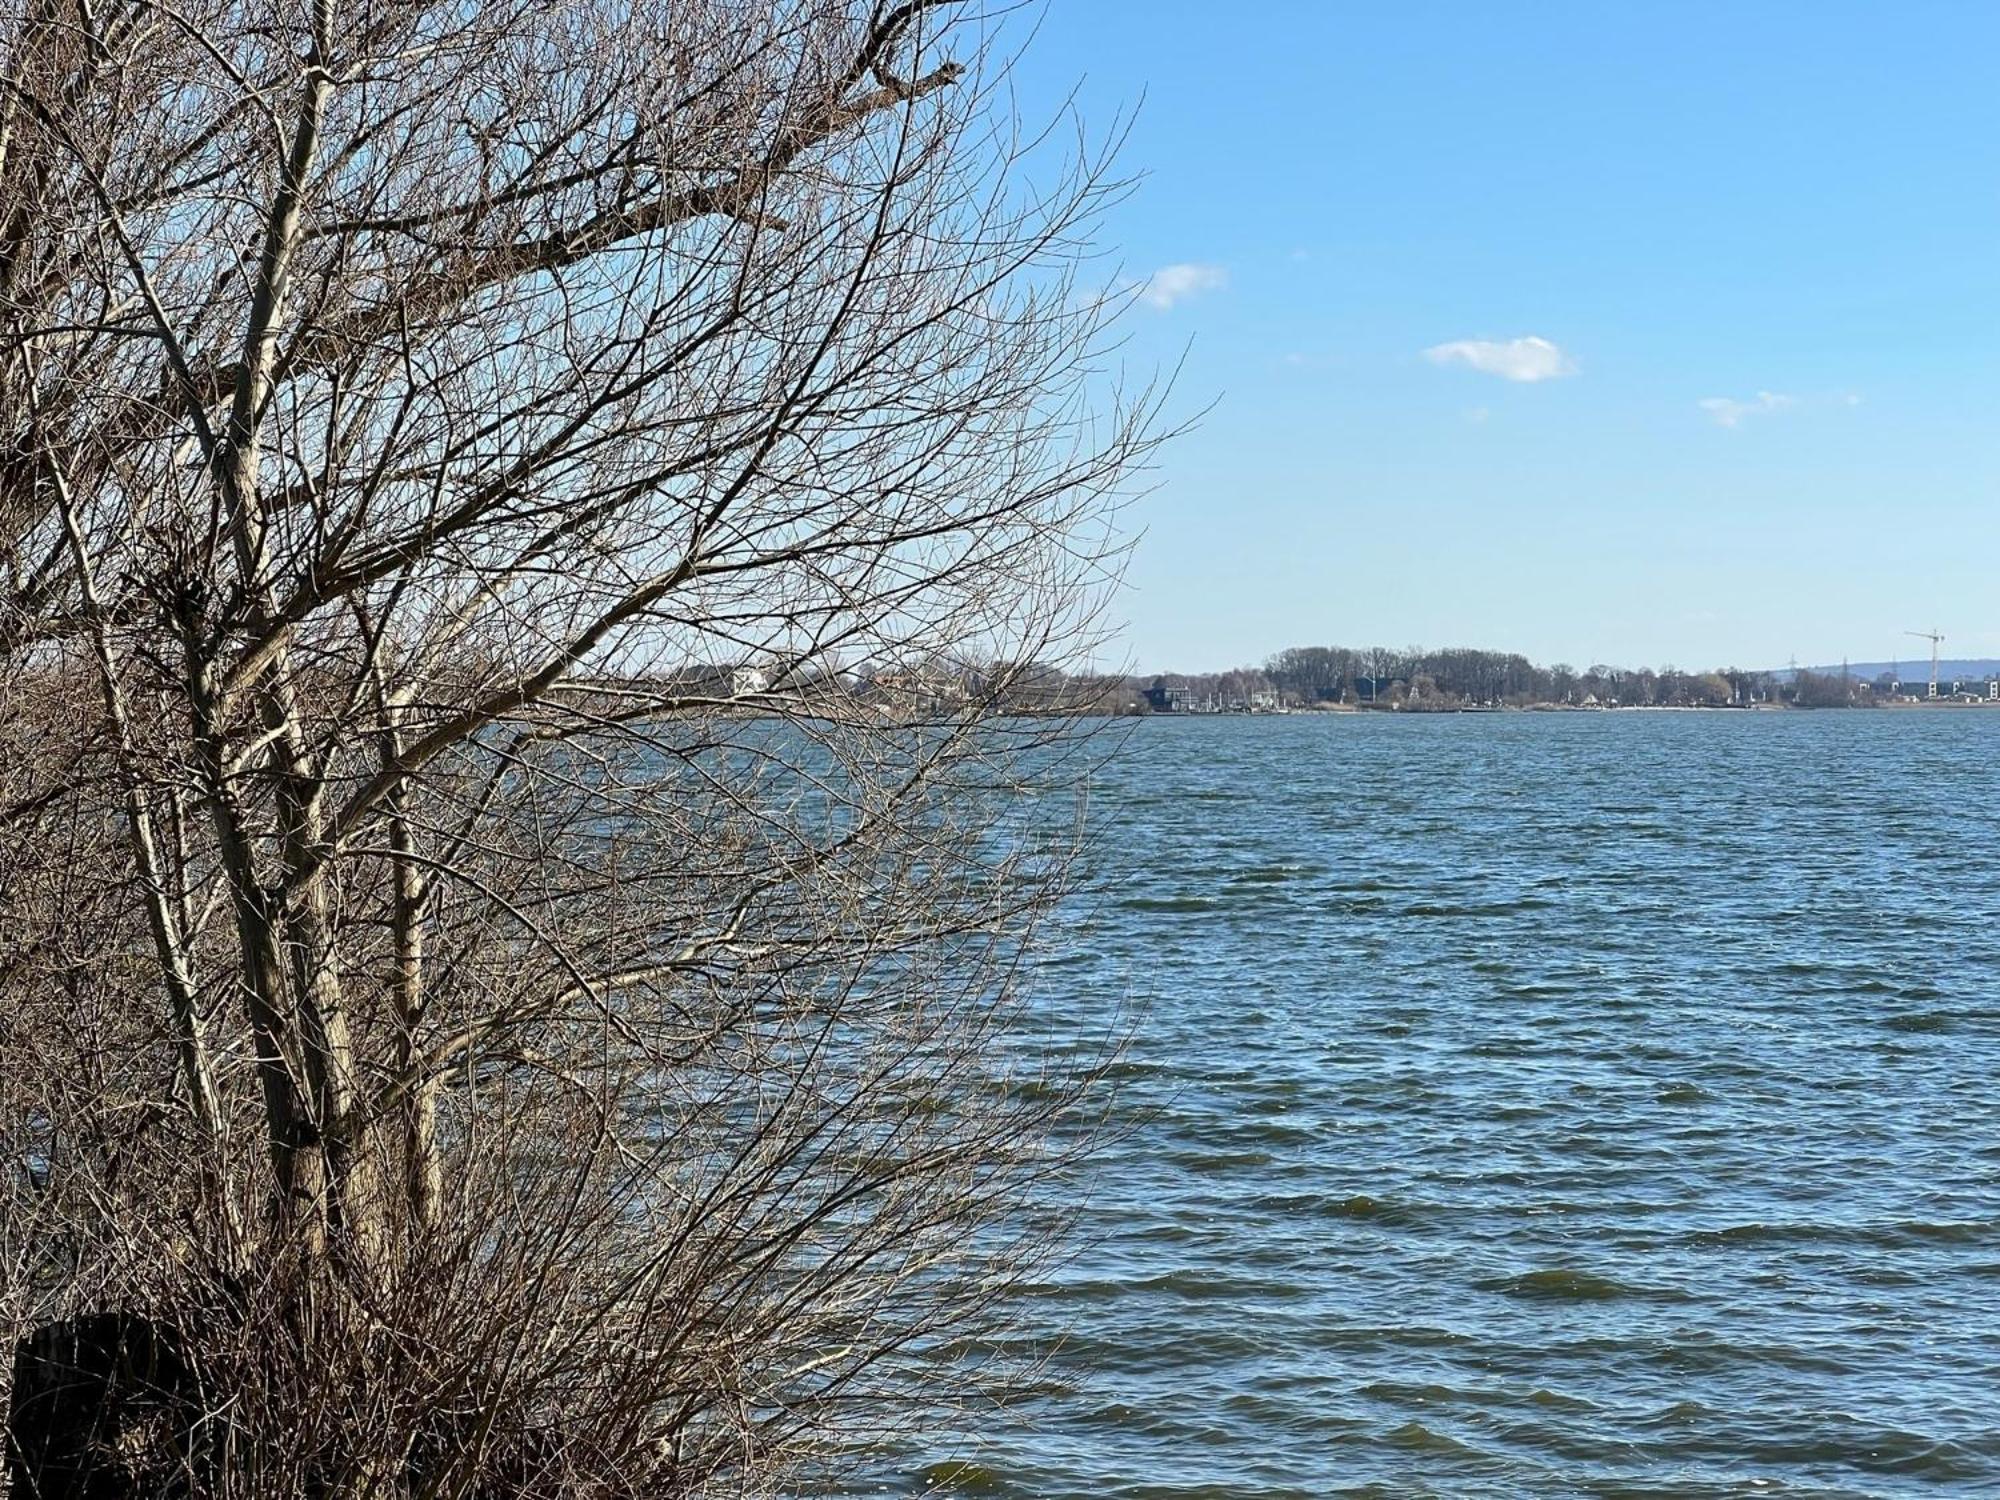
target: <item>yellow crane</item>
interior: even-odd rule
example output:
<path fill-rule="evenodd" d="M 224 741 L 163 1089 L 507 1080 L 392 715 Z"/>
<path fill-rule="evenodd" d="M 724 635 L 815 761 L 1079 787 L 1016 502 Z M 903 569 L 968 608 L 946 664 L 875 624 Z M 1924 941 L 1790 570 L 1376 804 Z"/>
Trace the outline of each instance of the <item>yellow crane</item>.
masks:
<path fill-rule="evenodd" d="M 1905 634 L 1930 641 L 1932 648 L 1928 697 L 1935 700 L 1939 695 L 1939 649 L 1944 638 L 1934 627 L 1932 631 L 1906 631 Z"/>

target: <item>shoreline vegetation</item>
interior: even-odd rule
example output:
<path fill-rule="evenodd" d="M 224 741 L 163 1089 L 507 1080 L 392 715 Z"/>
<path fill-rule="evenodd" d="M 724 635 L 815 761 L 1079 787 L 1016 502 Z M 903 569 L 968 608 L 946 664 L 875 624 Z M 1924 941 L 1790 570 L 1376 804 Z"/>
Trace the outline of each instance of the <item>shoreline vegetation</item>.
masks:
<path fill-rule="evenodd" d="M 1995 694 L 1995 678 L 1946 678 L 1933 689 L 1927 673 L 1908 681 L 1892 670 L 1865 677 L 1850 669 L 1748 670 L 1733 666 L 1693 672 L 1670 665 L 1635 669 L 1600 663 L 1580 668 L 1564 663 L 1540 665 L 1520 654 L 1470 648 L 1292 647 L 1269 656 L 1262 666 L 1211 674 L 1156 674 L 1142 688 L 1151 711 L 1192 713 L 1370 709 L 1422 712 L 1500 710 L 1869 708 L 1904 703 L 1988 700 Z"/>
<path fill-rule="evenodd" d="M 1646 667 L 1539 665 L 1519 654 L 1473 649 L 1295 647 L 1271 655 L 1262 666 L 1206 674 L 1161 673 L 1127 679 L 1141 702 L 1132 712 L 1192 714 L 1318 711 L 1494 712 L 1512 710 L 1575 711 L 1620 709 L 1809 710 L 2000 705 L 2000 676 L 1991 671 L 1932 677 L 1926 672 L 1877 671 L 1868 676 L 1850 669 L 1747 670 L 1732 666 L 1703 671 Z"/>
<path fill-rule="evenodd" d="M 972 658 L 859 664 L 784 662 L 697 666 L 645 677 L 643 684 L 660 704 L 746 713 L 789 712 L 864 713 L 890 720 L 953 718 L 975 710 L 1021 715 L 1182 716 L 1308 712 L 1457 712 L 1655 710 L 1744 711 L 2000 707 L 2000 663 L 1956 663 L 1933 684 L 1926 671 L 1909 680 L 1891 670 L 1793 669 L 1778 672 L 1727 667 L 1708 671 L 1535 664 L 1518 654 L 1466 649 L 1308 647 L 1277 652 L 1263 664 L 1214 673 L 1073 673 L 1048 662 Z"/>
<path fill-rule="evenodd" d="M 0 1493 L 50 1500 L 612 1500 L 855 1492 L 963 1453 L 966 1437 L 1040 1387 L 1049 1279 L 1118 1076 L 1119 1018 L 1054 1029 L 1035 1008 L 1038 944 L 1081 877 L 1090 761 L 1069 739 L 1065 682 L 1031 666 L 1100 654 L 1134 500 L 1168 423 L 1162 390 L 1118 374 L 1124 292 L 1102 289 L 1097 230 L 1127 188 L 1115 160 L 1123 126 L 1018 111 L 1013 30 L 951 0 L 575 0 L 254 10 L 202 2 L 178 9 L 21 7 L 0 25 L 0 900 Z M 912 665 L 977 660 L 1016 666 L 937 682 Z M 861 684 L 805 669 L 843 659 L 883 663 Z"/>

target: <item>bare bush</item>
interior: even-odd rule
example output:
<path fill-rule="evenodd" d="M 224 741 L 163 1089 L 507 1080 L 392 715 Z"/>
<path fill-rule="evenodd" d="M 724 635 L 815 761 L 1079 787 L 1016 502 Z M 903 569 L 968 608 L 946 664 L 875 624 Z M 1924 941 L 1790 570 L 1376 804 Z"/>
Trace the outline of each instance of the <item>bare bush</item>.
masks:
<path fill-rule="evenodd" d="M 426 1496 L 743 1493 L 821 1482 L 842 1457 L 974 1390 L 974 1342 L 1016 1268 L 1049 1244 L 1034 1185 L 1063 1170 L 1089 1068 L 1045 1069 L 1016 1023 L 1026 945 L 1069 868 L 1063 825 L 1024 815 L 1023 781 L 1060 784 L 1078 762 L 1073 727 L 1021 685 L 1087 646 L 1112 562 L 1118 486 L 1151 441 L 1151 407 L 1100 390 L 1106 307 L 1077 277 L 1108 183 L 1100 160 L 1018 132 L 989 22 L 946 0 L 525 0 L 247 6 L 34 0 L 0 22 L 0 1098 L 0 1324 L 17 1343 L 10 1465 L 52 1495 L 93 1463 L 112 1494 Z"/>

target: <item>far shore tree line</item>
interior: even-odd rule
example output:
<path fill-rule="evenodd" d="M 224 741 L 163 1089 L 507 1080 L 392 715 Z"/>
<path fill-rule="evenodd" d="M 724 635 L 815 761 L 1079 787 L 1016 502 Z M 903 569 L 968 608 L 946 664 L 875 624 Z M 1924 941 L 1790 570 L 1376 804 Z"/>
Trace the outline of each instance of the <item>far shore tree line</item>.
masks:
<path fill-rule="evenodd" d="M 1198 711 L 1246 711 L 1259 707 L 1380 706 L 1439 711 L 1481 707 L 1713 707 L 1780 705 L 1810 708 L 1867 707 L 1902 693 L 1923 694 L 1925 684 L 1898 683 L 1886 674 L 1868 679 L 1849 673 L 1801 670 L 1783 673 L 1727 667 L 1695 672 L 1673 666 L 1632 668 L 1609 665 L 1536 664 L 1522 654 L 1465 648 L 1430 650 L 1415 648 L 1314 646 L 1289 648 L 1271 655 L 1261 667 L 1246 666 L 1219 673 L 1159 673 L 1128 679 L 1140 713 L 1171 703 Z M 1098 695 L 1107 700 L 1116 696 L 1100 685 Z"/>
<path fill-rule="evenodd" d="M 1054 662 L 966 652 L 920 657 L 794 659 L 777 657 L 655 671 L 648 681 L 667 701 L 753 713 L 841 708 L 899 717 L 973 705 L 1012 714 L 1142 715 L 1153 712 L 1229 713 L 1350 706 L 1453 712 L 1472 708 L 1731 707 L 1863 708 L 1927 695 L 1927 680 L 1841 670 L 1750 670 L 1731 666 L 1696 672 L 1674 667 L 1539 665 L 1518 653 L 1462 648 L 1290 647 L 1255 665 L 1208 673 L 1125 673 L 1068 669 Z M 1988 682 L 1949 680 L 1940 683 L 1942 697 L 1987 697 Z"/>

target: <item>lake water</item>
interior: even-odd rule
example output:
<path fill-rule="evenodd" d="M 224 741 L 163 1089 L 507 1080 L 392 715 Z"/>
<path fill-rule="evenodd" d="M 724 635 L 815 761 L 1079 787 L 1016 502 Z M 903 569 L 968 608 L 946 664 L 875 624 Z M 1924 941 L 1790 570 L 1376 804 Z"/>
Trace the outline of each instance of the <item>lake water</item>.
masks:
<path fill-rule="evenodd" d="M 1034 1299 L 1029 1322 L 1072 1330 L 1052 1372 L 1064 1393 L 1032 1403 L 976 1453 L 983 1493 L 1032 1497 L 1833 1496 L 2000 1493 L 2000 711 L 1826 714 L 1541 714 L 1152 721 L 1139 724 L 1096 784 L 1094 811 L 1106 833 L 1095 900 L 1054 931 L 1049 985 L 1082 1005 L 1143 1004 L 1122 1108 L 1134 1130 L 1102 1165 L 1081 1260 Z"/>

